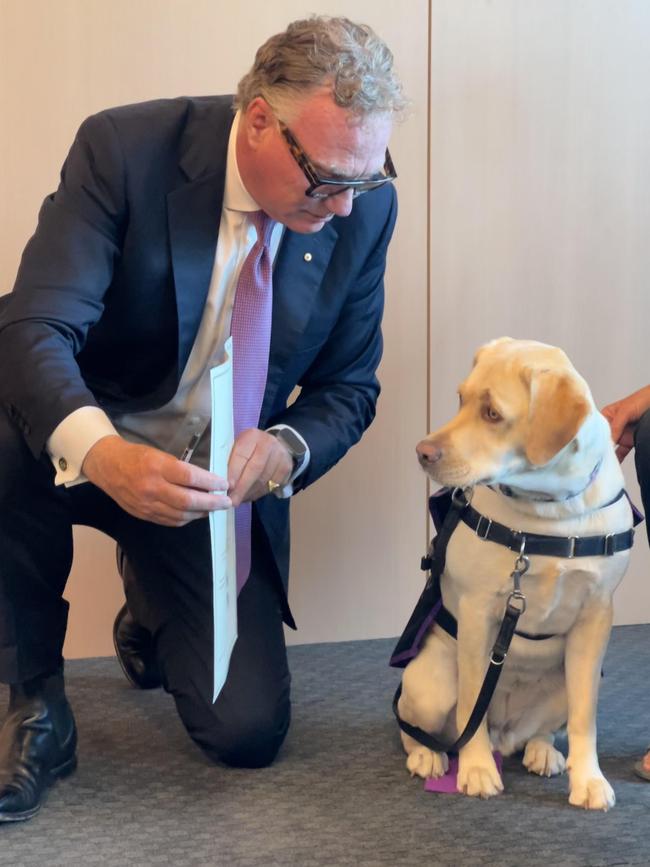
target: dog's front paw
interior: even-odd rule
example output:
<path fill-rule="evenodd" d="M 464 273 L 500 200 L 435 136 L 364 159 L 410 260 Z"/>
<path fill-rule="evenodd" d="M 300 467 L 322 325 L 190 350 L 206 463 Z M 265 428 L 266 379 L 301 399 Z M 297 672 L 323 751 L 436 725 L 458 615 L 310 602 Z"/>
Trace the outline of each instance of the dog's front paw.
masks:
<path fill-rule="evenodd" d="M 600 774 L 583 780 L 576 779 L 572 776 L 570 783 L 569 803 L 574 806 L 582 807 L 586 809 L 606 811 L 615 805 L 616 800 L 614 791 L 604 776 Z"/>
<path fill-rule="evenodd" d="M 564 756 L 552 744 L 545 740 L 539 739 L 530 739 L 526 745 L 523 760 L 523 764 L 529 772 L 548 777 L 564 773 L 566 762 Z"/>
<path fill-rule="evenodd" d="M 470 761 L 463 761 L 462 754 L 459 758 L 459 767 L 457 781 L 457 788 L 459 792 L 475 797 L 488 798 L 496 795 L 503 791 L 503 783 L 491 753 L 488 760 L 480 764 Z"/>
<path fill-rule="evenodd" d="M 434 752 L 423 746 L 418 746 L 408 755 L 406 763 L 407 768 L 412 776 L 418 776 L 426 779 L 430 777 L 437 778 L 442 776 L 448 771 L 448 758 L 446 753 L 442 753 Z"/>

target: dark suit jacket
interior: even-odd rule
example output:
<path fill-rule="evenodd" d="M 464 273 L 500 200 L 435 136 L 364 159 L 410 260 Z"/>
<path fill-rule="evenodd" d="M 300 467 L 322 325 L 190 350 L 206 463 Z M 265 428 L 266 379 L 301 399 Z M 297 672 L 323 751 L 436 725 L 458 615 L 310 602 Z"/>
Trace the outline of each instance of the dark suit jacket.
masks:
<path fill-rule="evenodd" d="M 102 111 L 83 122 L 62 170 L 60 187 L 42 203 L 37 230 L 25 249 L 13 294 L 0 300 L 0 398 L 23 433 L 34 456 L 39 458 L 52 431 L 69 413 L 84 405 L 98 405 L 110 412 L 131 412 L 159 407 L 173 397 L 195 338 L 211 278 L 222 203 L 228 138 L 233 117 L 231 96 L 160 100 Z M 349 218 L 335 218 L 314 236 L 286 231 L 275 263 L 272 336 L 268 376 L 260 427 L 283 421 L 297 429 L 309 444 L 312 460 L 299 485 L 311 484 L 339 460 L 372 421 L 379 389 L 375 374 L 380 358 L 385 257 L 397 211 L 392 184 L 357 199 Z M 268 496 L 256 504 L 285 587 L 289 572 L 288 503 Z M 298 383 L 303 388 L 298 399 L 287 409 L 287 398 Z"/>

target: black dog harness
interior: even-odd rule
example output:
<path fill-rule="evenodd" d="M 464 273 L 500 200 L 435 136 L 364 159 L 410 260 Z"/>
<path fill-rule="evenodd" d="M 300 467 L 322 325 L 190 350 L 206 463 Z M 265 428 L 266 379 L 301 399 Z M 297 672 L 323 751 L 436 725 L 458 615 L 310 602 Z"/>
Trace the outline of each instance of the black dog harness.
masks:
<path fill-rule="evenodd" d="M 457 621 L 441 602 L 440 581 L 445 565 L 448 541 L 461 520 L 468 525 L 480 539 L 497 543 L 518 553 L 512 574 L 513 588 L 507 600 L 505 613 L 490 655 L 490 663 L 474 708 L 464 730 L 453 744 L 445 745 L 434 736 L 400 718 L 397 707 L 403 686 L 399 684 L 393 700 L 393 712 L 402 731 L 433 751 L 455 753 L 473 737 L 486 712 L 500 676 L 507 653 L 514 634 L 529 640 L 542 640 L 555 637 L 547 634 L 531 634 L 515 630 L 517 622 L 526 607 L 526 600 L 520 588 L 520 579 L 528 569 L 530 554 L 568 558 L 595 556 L 610 556 L 633 547 L 634 528 L 620 533 L 585 537 L 558 537 L 513 530 L 481 514 L 471 506 L 470 500 L 461 489 L 443 489 L 430 497 L 429 506 L 438 533 L 432 541 L 427 555 L 422 558 L 421 568 L 429 573 L 425 587 L 407 625 L 394 650 L 390 665 L 404 668 L 417 654 L 422 640 L 435 621 L 455 639 L 457 634 Z M 635 526 L 644 518 L 632 504 Z M 602 507 L 610 506 L 627 494 L 622 489 L 616 497 Z"/>
<path fill-rule="evenodd" d="M 592 556 L 610 556 L 620 551 L 628 550 L 633 546 L 634 528 L 623 532 L 601 536 L 569 537 L 560 537 L 515 531 L 482 515 L 467 502 L 460 513 L 459 518 L 472 529 L 480 539 L 497 543 L 519 553 L 524 543 L 526 555 L 540 555 L 569 558 Z M 605 508 L 620 500 L 626 493 L 622 489 L 616 497 L 601 508 Z"/>

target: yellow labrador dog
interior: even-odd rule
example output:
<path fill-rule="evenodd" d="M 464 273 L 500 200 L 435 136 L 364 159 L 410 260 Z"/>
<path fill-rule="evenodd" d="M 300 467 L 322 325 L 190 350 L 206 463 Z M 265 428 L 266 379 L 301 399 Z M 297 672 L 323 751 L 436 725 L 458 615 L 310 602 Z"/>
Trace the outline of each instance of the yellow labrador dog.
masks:
<path fill-rule="evenodd" d="M 614 791 L 600 770 L 596 749 L 596 708 L 601 666 L 612 623 L 612 596 L 627 567 L 633 518 L 607 422 L 596 408 L 588 386 L 560 349 L 537 342 L 500 338 L 478 349 L 471 373 L 459 388 L 460 408 L 453 420 L 418 444 L 419 462 L 436 483 L 463 489 L 479 519 L 472 526 L 460 520 L 449 542 L 440 586 L 444 608 L 457 620 L 457 639 L 435 622 L 429 629 L 420 651 L 405 669 L 398 709 L 401 719 L 427 732 L 436 732 L 450 744 L 465 726 L 481 688 L 493 644 L 513 584 L 511 572 L 519 552 L 497 541 L 499 526 L 519 542 L 544 537 L 557 537 L 563 555 L 529 553 L 529 567 L 519 582 L 526 602 L 485 719 L 459 754 L 457 784 L 459 792 L 488 798 L 504 788 L 491 750 L 507 755 L 523 749 L 523 765 L 530 771 L 546 777 L 569 770 L 569 803 L 586 808 L 606 810 L 615 804 Z M 447 769 L 447 754 L 427 749 L 402 731 L 408 771 L 423 777 L 443 775 Z M 568 760 L 554 747 L 554 733 L 567 724 Z"/>

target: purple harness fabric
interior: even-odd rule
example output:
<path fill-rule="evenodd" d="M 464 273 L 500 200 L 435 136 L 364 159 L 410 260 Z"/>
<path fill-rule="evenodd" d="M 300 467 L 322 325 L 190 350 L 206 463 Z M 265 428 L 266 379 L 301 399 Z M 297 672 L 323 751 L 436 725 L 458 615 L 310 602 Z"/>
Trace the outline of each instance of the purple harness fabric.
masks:
<path fill-rule="evenodd" d="M 645 520 L 643 513 L 638 509 L 632 501 L 626 489 L 624 493 L 629 503 L 632 510 L 633 516 L 633 525 L 635 528 L 639 524 Z"/>
<path fill-rule="evenodd" d="M 233 389 L 234 429 L 235 439 L 244 429 L 257 428 L 267 379 L 272 315 L 272 265 L 269 244 L 274 223 L 262 210 L 249 214 L 257 232 L 257 239 L 242 266 L 237 285 L 231 321 L 231 332 L 233 343 Z M 251 561 L 251 531 L 252 509 L 250 502 L 239 505 L 235 511 L 237 594 L 241 590 L 249 576 Z"/>
<path fill-rule="evenodd" d="M 437 571 L 432 568 L 427 582 L 408 623 L 394 650 L 389 663 L 393 667 L 404 667 L 418 654 L 423 639 L 439 612 L 442 605 L 442 601 L 440 593 L 440 574 L 442 570 Z M 435 544 L 439 539 L 442 528 L 452 506 L 452 490 L 448 488 L 442 488 L 435 492 L 429 499 L 429 509 L 437 534 L 430 550 L 435 549 Z"/>

